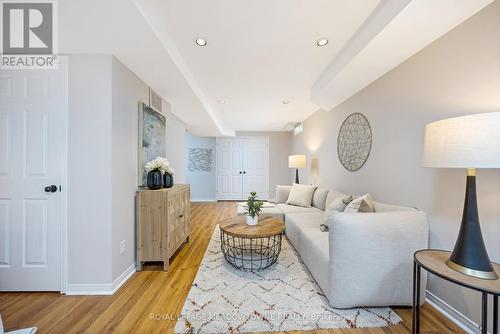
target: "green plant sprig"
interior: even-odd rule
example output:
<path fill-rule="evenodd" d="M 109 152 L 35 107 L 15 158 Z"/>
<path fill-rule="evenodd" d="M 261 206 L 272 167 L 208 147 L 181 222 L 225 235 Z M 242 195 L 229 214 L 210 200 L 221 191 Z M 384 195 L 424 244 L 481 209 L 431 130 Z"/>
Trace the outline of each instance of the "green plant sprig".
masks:
<path fill-rule="evenodd" d="M 245 215 L 247 215 L 253 218 L 255 218 L 255 216 L 258 216 L 261 211 L 261 206 L 262 208 L 263 203 L 262 201 L 257 199 L 256 192 L 251 192 L 246 202 L 247 206 L 246 207 Z"/>

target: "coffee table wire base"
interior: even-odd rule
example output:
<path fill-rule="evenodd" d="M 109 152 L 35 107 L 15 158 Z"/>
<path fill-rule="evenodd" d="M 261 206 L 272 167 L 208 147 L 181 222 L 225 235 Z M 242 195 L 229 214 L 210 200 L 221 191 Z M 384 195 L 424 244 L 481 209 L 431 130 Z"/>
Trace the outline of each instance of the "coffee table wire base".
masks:
<path fill-rule="evenodd" d="M 227 234 L 221 230 L 221 250 L 226 260 L 234 267 L 239 270 L 255 272 L 266 269 L 276 263 L 281 249 L 282 233 L 266 237 L 255 237 L 251 238 L 247 237 L 238 237 Z"/>

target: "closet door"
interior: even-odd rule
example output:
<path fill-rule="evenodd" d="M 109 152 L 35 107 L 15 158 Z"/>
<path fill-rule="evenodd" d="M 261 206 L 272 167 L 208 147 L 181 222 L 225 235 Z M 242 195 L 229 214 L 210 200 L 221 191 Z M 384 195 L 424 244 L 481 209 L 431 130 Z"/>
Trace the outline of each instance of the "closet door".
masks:
<path fill-rule="evenodd" d="M 243 174 L 242 184 L 243 194 L 243 198 L 247 198 L 252 191 L 257 192 L 258 199 L 268 200 L 269 194 L 269 138 L 253 138 L 249 137 L 241 139 L 243 150 L 242 160 Z"/>
<path fill-rule="evenodd" d="M 216 159 L 217 178 L 216 182 L 217 190 L 216 194 L 218 200 L 238 200 L 242 199 L 242 178 L 243 174 L 242 163 L 242 144 L 240 138 L 217 138 Z"/>

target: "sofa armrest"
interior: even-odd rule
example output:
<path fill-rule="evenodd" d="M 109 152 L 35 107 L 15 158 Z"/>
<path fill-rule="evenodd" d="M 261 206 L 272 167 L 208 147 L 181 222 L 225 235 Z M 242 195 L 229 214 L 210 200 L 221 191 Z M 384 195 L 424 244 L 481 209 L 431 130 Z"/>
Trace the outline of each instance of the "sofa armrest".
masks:
<path fill-rule="evenodd" d="M 329 226 L 330 285 L 329 300 L 332 306 L 342 308 L 364 306 L 412 305 L 413 254 L 416 250 L 428 248 L 428 225 L 424 211 L 406 211 L 352 214 L 338 213 L 331 214 L 328 219 Z M 422 281 L 425 288 L 425 276 Z"/>

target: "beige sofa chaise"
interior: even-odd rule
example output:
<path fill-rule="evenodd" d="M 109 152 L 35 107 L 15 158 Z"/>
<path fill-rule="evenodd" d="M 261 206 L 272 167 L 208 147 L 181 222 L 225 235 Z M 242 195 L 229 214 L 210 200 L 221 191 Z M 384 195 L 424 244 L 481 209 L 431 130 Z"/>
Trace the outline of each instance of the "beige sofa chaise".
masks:
<path fill-rule="evenodd" d="M 334 308 L 347 308 L 363 306 L 412 306 L 412 293 L 413 255 L 415 251 L 428 247 L 428 226 L 425 213 L 417 209 L 386 204 L 375 202 L 375 213 L 328 213 L 324 211 L 335 198 L 346 195 L 334 190 L 318 188 L 314 193 L 311 207 L 301 207 L 284 204 L 277 195 L 278 202 L 271 208 L 265 208 L 262 214 L 269 215 L 282 219 L 285 223 L 287 237 L 316 281 Z M 328 232 L 321 231 L 320 224 L 326 224 L 330 227 Z M 422 277 L 422 291 L 425 291 L 426 278 Z M 290 190 L 284 186 L 280 186 L 281 198 L 284 191 Z M 237 213 L 242 214 L 241 207 Z"/>

